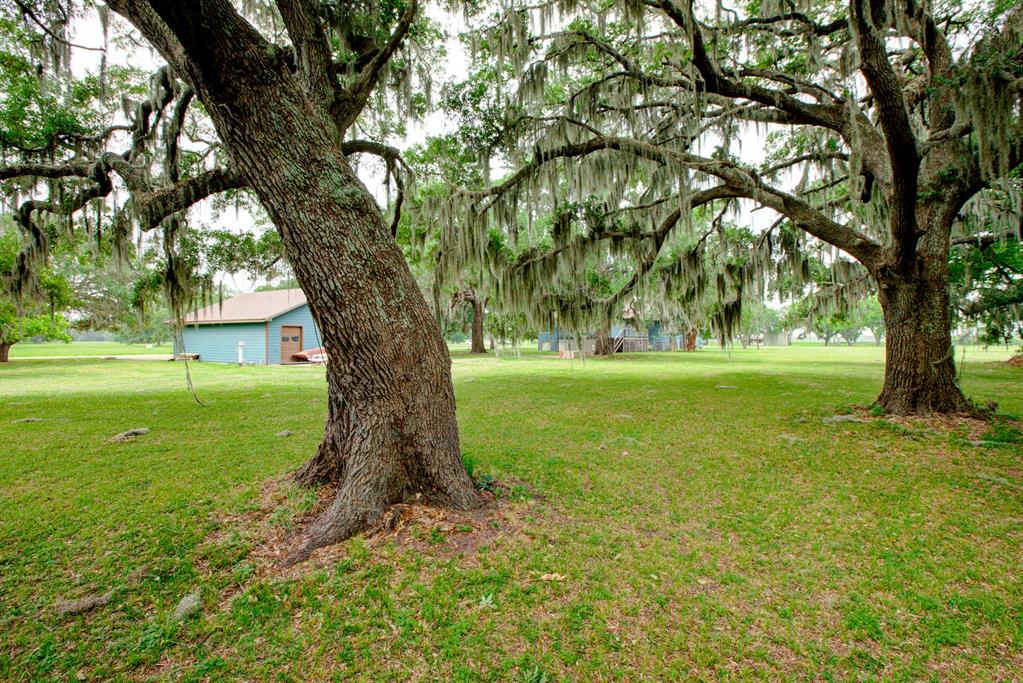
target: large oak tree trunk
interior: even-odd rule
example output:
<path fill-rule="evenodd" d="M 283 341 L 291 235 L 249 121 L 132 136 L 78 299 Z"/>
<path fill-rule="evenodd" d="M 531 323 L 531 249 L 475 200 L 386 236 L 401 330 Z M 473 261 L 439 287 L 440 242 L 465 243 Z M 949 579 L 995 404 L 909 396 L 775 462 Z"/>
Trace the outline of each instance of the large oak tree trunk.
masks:
<path fill-rule="evenodd" d="M 312 116 L 302 102 L 288 102 L 288 88 L 273 99 L 265 95 L 260 102 L 275 101 L 288 109 L 279 117 L 253 121 L 241 139 L 227 132 L 232 152 L 282 234 L 285 249 L 324 340 L 328 358 L 328 417 L 323 441 L 317 453 L 295 476 L 300 483 L 334 483 L 340 485 L 333 503 L 309 531 L 308 537 L 292 559 L 302 559 L 310 550 L 347 538 L 373 522 L 390 505 L 421 493 L 427 501 L 467 510 L 480 502 L 461 461 L 449 356 L 435 320 L 374 202 L 328 134 L 330 121 Z"/>
<path fill-rule="evenodd" d="M 4 363 L 9 361 L 9 352 L 12 344 L 8 343 L 0 343 L 0 362 Z"/>
<path fill-rule="evenodd" d="M 485 315 L 483 302 L 477 297 L 473 299 L 473 314 L 471 335 L 471 353 L 476 354 L 486 354 L 484 326 L 484 315 Z"/>
<path fill-rule="evenodd" d="M 448 353 L 438 327 L 375 204 L 326 133 L 328 122 L 311 120 L 297 108 L 283 119 L 287 127 L 249 130 L 246 143 L 235 143 L 239 166 L 246 169 L 264 205 L 280 229 L 289 260 L 308 299 L 328 354 L 328 416 L 324 438 L 316 455 L 295 476 L 300 483 L 334 483 L 340 485 L 332 505 L 311 528 L 307 538 L 292 560 L 302 559 L 310 550 L 347 538 L 373 522 L 389 505 L 422 493 L 424 500 L 465 510 L 480 502 L 461 460 Z"/>
<path fill-rule="evenodd" d="M 878 402 L 887 412 L 901 415 L 957 412 L 971 409 L 956 380 L 951 334 L 946 263 L 933 258 L 930 263 L 924 262 L 920 274 L 906 278 L 895 276 L 879 278 L 879 298 L 885 319 L 886 341 L 885 381 Z"/>
<path fill-rule="evenodd" d="M 341 151 L 339 131 L 327 104 L 314 96 L 288 65 L 283 51 L 267 49 L 252 27 L 232 12 L 215 10 L 203 3 L 151 2 L 184 46 L 185 59 L 171 47 L 164 50 L 167 58 L 176 60 L 204 104 L 234 164 L 261 201 L 282 236 L 284 250 L 307 299 L 328 357 L 327 372 L 328 415 L 323 440 L 315 456 L 298 471 L 295 479 L 304 484 L 332 483 L 338 487 L 334 501 L 310 527 L 288 562 L 300 561 L 316 548 L 343 540 L 373 523 L 389 505 L 420 494 L 427 501 L 466 510 L 481 503 L 461 460 L 449 356 L 438 326 L 375 203 Z M 153 18 L 142 3 L 130 2 L 134 22 L 148 34 Z M 208 37 L 218 31 L 231 38 L 228 45 Z M 160 40 L 159 25 L 151 32 Z"/>
<path fill-rule="evenodd" d="M 599 356 L 612 356 L 614 352 L 613 342 L 610 335 L 610 329 L 607 327 L 602 327 L 598 332 L 596 336 L 594 350 L 594 355 Z"/>

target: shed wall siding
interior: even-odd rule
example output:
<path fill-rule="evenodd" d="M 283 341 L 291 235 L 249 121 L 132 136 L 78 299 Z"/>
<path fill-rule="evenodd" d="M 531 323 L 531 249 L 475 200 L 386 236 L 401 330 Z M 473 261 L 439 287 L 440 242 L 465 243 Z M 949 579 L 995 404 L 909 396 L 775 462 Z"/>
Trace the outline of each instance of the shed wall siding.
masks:
<path fill-rule="evenodd" d="M 664 333 L 659 321 L 654 321 L 643 331 L 629 325 L 614 324 L 610 326 L 609 335 L 612 339 L 625 338 L 625 352 L 648 351 L 666 351 L 672 349 L 672 336 Z M 556 329 L 552 331 L 539 331 L 537 342 L 539 351 L 559 351 L 559 335 Z M 575 336 L 571 334 L 561 334 L 562 343 L 571 349 L 575 349 Z M 585 335 L 584 349 L 592 349 L 596 335 L 595 331 Z M 680 335 L 676 340 L 676 346 L 681 346 Z"/>
<path fill-rule="evenodd" d="M 193 326 L 186 326 L 183 331 L 184 351 L 191 354 L 198 354 L 201 361 L 237 363 L 238 341 L 245 342 L 244 358 L 246 364 L 266 364 L 266 323 L 228 323 Z"/>
<path fill-rule="evenodd" d="M 301 326 L 303 330 L 303 337 L 302 344 L 304 349 L 314 348 L 322 345 L 322 341 L 314 322 L 308 305 L 303 305 L 276 318 L 269 322 L 269 356 L 271 364 L 281 363 L 281 326 Z"/>

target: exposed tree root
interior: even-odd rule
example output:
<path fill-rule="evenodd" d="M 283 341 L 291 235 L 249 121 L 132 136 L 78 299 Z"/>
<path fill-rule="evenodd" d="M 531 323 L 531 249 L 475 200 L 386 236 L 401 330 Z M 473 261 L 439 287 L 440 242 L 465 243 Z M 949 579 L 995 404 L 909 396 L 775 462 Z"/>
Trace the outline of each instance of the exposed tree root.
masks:
<path fill-rule="evenodd" d="M 415 480 L 428 483 L 412 486 L 408 472 L 394 465 L 377 471 L 373 477 L 359 476 L 357 468 L 350 468 L 329 505 L 308 525 L 282 563 L 286 568 L 308 559 L 315 550 L 344 541 L 359 533 L 378 526 L 391 506 L 412 503 L 429 504 L 461 511 L 473 510 L 483 506 L 487 501 L 477 493 L 467 475 L 463 474 L 465 482 L 430 472 L 420 473 Z M 297 483 L 307 483 L 311 478 L 315 481 L 321 478 L 316 467 L 310 468 L 309 463 L 294 477 Z M 436 479 L 442 482 L 440 486 L 432 485 Z"/>
<path fill-rule="evenodd" d="M 871 410 L 871 406 L 859 405 L 852 405 L 853 411 L 851 417 L 856 417 L 855 421 L 867 423 L 877 421 L 900 425 L 918 433 L 931 432 L 935 434 L 961 434 L 967 441 L 979 443 L 983 440 L 983 435 L 991 426 L 993 420 L 1002 420 L 991 407 L 981 408 L 970 405 L 970 409 L 952 413 L 940 413 L 900 415 L 886 413 L 879 415 Z M 1011 426 L 1023 429 L 1023 422 L 1015 420 L 1004 420 Z"/>
<path fill-rule="evenodd" d="M 985 412 L 969 401 L 956 387 L 929 394 L 918 392 L 893 391 L 885 390 L 878 396 L 876 403 L 882 407 L 887 414 L 902 416 L 926 416 L 938 414 L 952 415 L 965 414 L 981 418 Z"/>
<path fill-rule="evenodd" d="M 536 525 L 536 516 L 541 510 L 544 517 L 551 512 L 541 497 L 520 481 L 488 481 L 491 490 L 479 492 L 480 506 L 464 511 L 428 503 L 422 497 L 392 504 L 363 522 L 350 536 L 360 535 L 367 548 L 392 547 L 400 552 L 407 550 L 439 556 L 456 557 L 472 563 L 477 547 L 493 545 L 500 538 L 518 535 L 525 527 Z M 213 546 L 236 543 L 230 539 L 244 538 L 251 549 L 246 553 L 258 576 L 265 577 L 305 572 L 304 566 L 319 567 L 349 555 L 348 543 L 329 543 L 316 549 L 309 539 L 325 514 L 337 504 L 339 488 L 329 485 L 313 489 L 295 485 L 288 477 L 267 481 L 256 509 L 216 519 L 221 528 L 205 542 Z"/>
<path fill-rule="evenodd" d="M 281 564 L 286 568 L 308 559 L 312 552 L 320 548 L 347 540 L 356 534 L 369 528 L 383 516 L 389 506 L 399 501 L 389 500 L 379 491 L 375 491 L 365 497 L 357 498 L 351 488 L 343 485 L 338 491 L 330 505 L 311 524 Z"/>

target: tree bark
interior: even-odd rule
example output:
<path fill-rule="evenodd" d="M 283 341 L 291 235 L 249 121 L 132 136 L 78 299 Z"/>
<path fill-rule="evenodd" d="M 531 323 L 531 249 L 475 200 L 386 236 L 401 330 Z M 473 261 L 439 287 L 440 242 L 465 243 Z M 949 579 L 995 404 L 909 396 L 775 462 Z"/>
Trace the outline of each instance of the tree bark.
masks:
<path fill-rule="evenodd" d="M 947 261 L 933 259 L 924 262 L 921 275 L 904 278 L 892 276 L 879 278 L 879 299 L 884 315 L 886 334 L 886 357 L 884 387 L 877 401 L 886 412 L 901 415 L 960 412 L 972 409 L 961 391 L 955 373 L 947 283 Z"/>
<path fill-rule="evenodd" d="M 12 344 L 8 343 L 0 343 L 0 363 L 4 363 L 9 362 L 9 352 Z"/>
<path fill-rule="evenodd" d="M 477 297 L 472 299 L 473 313 L 471 336 L 471 353 L 476 354 L 486 354 L 484 334 L 484 315 L 485 315 L 483 302 Z"/>
<path fill-rule="evenodd" d="M 307 297 L 328 353 L 328 417 L 323 441 L 316 455 L 294 475 L 303 484 L 331 483 L 340 485 L 334 501 L 312 527 L 290 561 L 303 560 L 313 549 L 345 539 L 374 522 L 389 505 L 421 494 L 426 501 L 468 510 L 481 502 L 461 461 L 449 356 L 439 330 L 375 203 L 326 132 L 330 122 L 316 119 L 298 102 L 269 129 L 260 124 L 248 128 L 244 141 L 233 138 L 231 148 L 282 234 L 288 258 Z M 284 89 L 275 101 L 287 104 L 289 89 Z"/>
<path fill-rule="evenodd" d="M 481 502 L 461 460 L 449 355 L 438 327 L 373 198 L 356 176 L 341 148 L 342 132 L 332 109 L 289 68 L 283 52 L 268 43 L 226 3 L 212 0 L 184 3 L 162 0 L 118 0 L 110 5 L 127 16 L 195 88 L 234 164 L 261 201 L 282 237 L 285 253 L 304 292 L 326 348 L 328 413 L 324 436 L 317 452 L 294 476 L 302 484 L 335 483 L 338 492 L 326 511 L 311 525 L 285 563 L 304 560 L 314 549 L 345 539 L 371 525 L 392 504 L 420 495 L 425 501 L 470 510 Z"/>
<path fill-rule="evenodd" d="M 696 349 L 696 343 L 698 335 L 698 330 L 693 329 L 686 334 L 684 338 L 684 350 L 688 352 L 695 351 Z"/>
<path fill-rule="evenodd" d="M 598 332 L 595 340 L 594 355 L 599 356 L 613 356 L 613 343 L 610 336 L 610 329 L 607 327 L 603 327 Z"/>

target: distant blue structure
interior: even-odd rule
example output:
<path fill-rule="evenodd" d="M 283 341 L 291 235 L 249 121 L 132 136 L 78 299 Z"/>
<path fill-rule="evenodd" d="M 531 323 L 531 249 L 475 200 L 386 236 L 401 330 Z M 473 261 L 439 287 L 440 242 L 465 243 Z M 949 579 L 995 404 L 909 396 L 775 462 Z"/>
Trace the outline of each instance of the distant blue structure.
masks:
<path fill-rule="evenodd" d="M 644 332 L 630 325 L 611 325 L 610 336 L 616 352 L 667 351 L 683 347 L 683 335 L 675 335 L 673 344 L 673 335 L 662 334 L 660 321 L 653 321 Z M 555 327 L 553 331 L 543 331 L 538 334 L 538 351 L 578 350 L 575 335 Z M 587 333 L 582 340 L 583 350 L 591 354 L 595 349 L 596 333 Z"/>
<path fill-rule="evenodd" d="M 302 350 L 321 346 L 320 336 L 301 288 L 243 294 L 186 315 L 181 344 L 176 343 L 175 354 L 197 354 L 200 361 L 266 365 L 299 362 L 292 359 L 292 355 Z"/>

